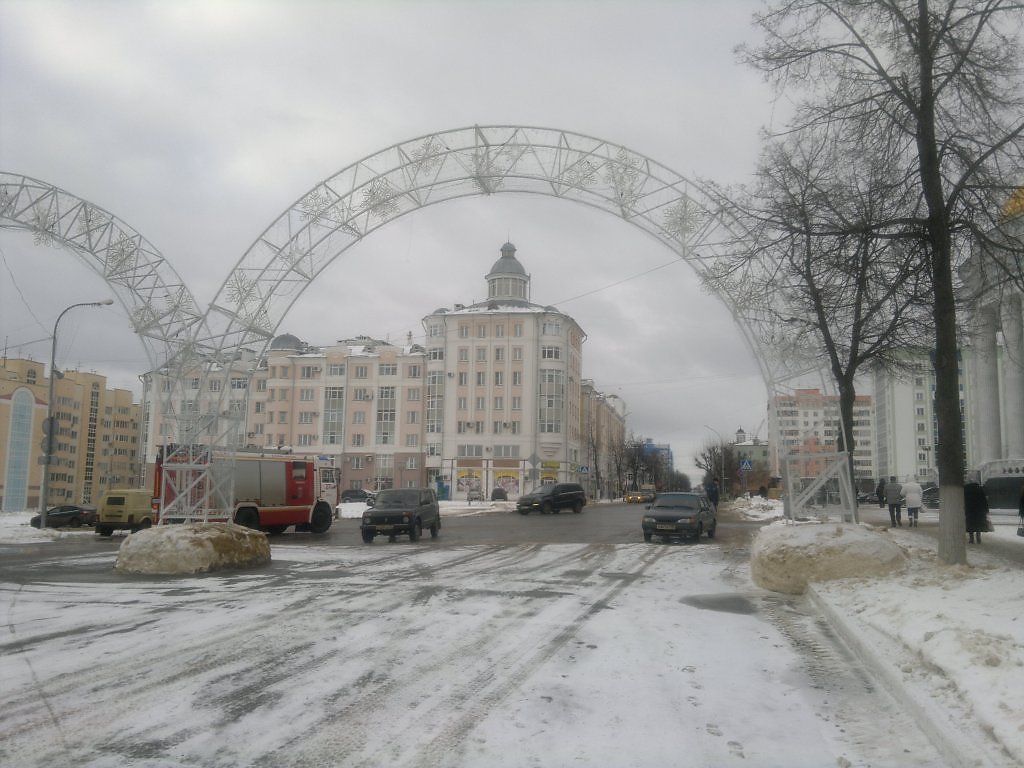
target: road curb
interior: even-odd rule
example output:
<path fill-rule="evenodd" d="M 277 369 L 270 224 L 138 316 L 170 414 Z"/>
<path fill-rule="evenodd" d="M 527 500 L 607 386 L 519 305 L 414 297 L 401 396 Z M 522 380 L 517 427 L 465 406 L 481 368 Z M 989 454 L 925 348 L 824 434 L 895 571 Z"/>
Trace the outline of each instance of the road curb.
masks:
<path fill-rule="evenodd" d="M 1005 761 L 997 762 L 979 755 L 988 755 L 992 747 L 968 733 L 947 708 L 940 706 L 925 692 L 919 691 L 906 684 L 899 665 L 890 658 L 881 657 L 878 651 L 894 641 L 871 628 L 854 622 L 837 610 L 825 597 L 818 593 L 813 584 L 809 584 L 806 593 L 812 604 L 825 618 L 836 633 L 849 647 L 872 675 L 898 703 L 948 759 L 947 765 L 953 768 L 986 768 L 1005 765 Z"/>

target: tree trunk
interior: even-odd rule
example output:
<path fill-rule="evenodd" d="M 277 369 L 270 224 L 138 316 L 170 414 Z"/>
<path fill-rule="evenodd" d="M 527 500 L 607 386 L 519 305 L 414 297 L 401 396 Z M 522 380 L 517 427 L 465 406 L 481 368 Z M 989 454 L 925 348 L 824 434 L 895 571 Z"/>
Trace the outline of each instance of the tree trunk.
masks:
<path fill-rule="evenodd" d="M 918 158 L 923 190 L 929 214 L 927 235 L 931 253 L 934 296 L 936 394 L 935 405 L 938 434 L 937 457 L 940 491 L 940 533 L 938 545 L 938 559 L 945 564 L 966 564 L 965 522 L 963 492 L 964 458 L 959 386 L 958 346 L 956 331 L 956 309 L 952 275 L 952 252 L 949 223 L 942 187 L 941 169 L 935 132 L 935 95 L 933 89 L 932 33 L 929 25 L 928 0 L 918 0 L 919 20 L 919 50 L 921 99 L 917 127 Z"/>

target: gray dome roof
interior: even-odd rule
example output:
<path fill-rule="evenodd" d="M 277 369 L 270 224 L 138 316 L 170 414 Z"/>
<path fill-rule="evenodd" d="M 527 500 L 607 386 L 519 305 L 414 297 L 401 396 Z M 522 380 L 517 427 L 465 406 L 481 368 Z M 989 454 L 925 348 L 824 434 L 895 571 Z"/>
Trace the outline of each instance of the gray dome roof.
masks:
<path fill-rule="evenodd" d="M 301 350 L 307 345 L 295 336 L 290 334 L 283 334 L 274 338 L 270 345 L 270 349 L 279 350 Z"/>
<path fill-rule="evenodd" d="M 516 248 L 512 243 L 506 242 L 501 249 L 501 257 L 495 262 L 487 276 L 488 278 L 497 274 L 506 274 L 522 276 L 526 276 L 525 270 L 515 256 Z"/>

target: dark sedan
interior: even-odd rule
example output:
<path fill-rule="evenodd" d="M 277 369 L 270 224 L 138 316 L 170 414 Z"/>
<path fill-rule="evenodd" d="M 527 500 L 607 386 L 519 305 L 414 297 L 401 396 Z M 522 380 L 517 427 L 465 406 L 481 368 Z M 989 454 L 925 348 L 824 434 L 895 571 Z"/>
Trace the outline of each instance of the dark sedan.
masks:
<path fill-rule="evenodd" d="M 62 505 L 48 509 L 46 513 L 46 527 L 60 528 L 65 527 L 78 528 L 84 526 L 94 526 L 96 521 L 96 508 L 91 506 L 73 505 Z M 41 515 L 36 515 L 30 519 L 30 525 L 36 528 L 41 527 Z"/>
<path fill-rule="evenodd" d="M 673 538 L 691 538 L 696 540 L 704 533 L 709 539 L 714 537 L 717 526 L 716 512 L 706 497 L 701 494 L 686 492 L 670 492 L 658 494 L 653 503 L 646 507 L 646 512 L 642 519 L 642 529 L 644 540 L 650 543 L 654 535 L 666 540 Z"/>

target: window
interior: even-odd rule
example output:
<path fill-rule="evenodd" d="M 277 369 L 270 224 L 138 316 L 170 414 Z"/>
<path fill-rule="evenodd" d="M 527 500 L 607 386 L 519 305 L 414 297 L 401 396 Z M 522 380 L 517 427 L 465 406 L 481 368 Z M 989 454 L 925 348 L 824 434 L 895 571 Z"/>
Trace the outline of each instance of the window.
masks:
<path fill-rule="evenodd" d="M 542 323 L 542 335 L 561 335 L 561 325 L 560 321 L 552 320 L 547 320 Z"/>
<path fill-rule="evenodd" d="M 494 398 L 494 408 L 496 411 L 500 411 L 504 409 L 503 401 L 503 397 L 498 396 Z"/>
<path fill-rule="evenodd" d="M 380 363 L 378 367 L 378 374 L 381 376 L 395 376 L 398 372 L 397 364 L 393 363 Z"/>
<path fill-rule="evenodd" d="M 265 405 L 263 402 L 258 401 L 254 403 L 254 413 L 259 414 L 263 413 Z"/>
<path fill-rule="evenodd" d="M 365 457 L 361 456 L 351 456 L 350 459 L 350 465 L 352 469 L 364 469 L 366 465 Z"/>
<path fill-rule="evenodd" d="M 467 324 L 460 324 L 458 328 L 458 338 L 469 338 L 469 328 Z"/>
<path fill-rule="evenodd" d="M 329 376 L 345 376 L 345 365 L 343 364 L 331 363 L 333 364 L 328 364 L 328 370 L 327 372 Z"/>
<path fill-rule="evenodd" d="M 300 402 L 316 402 L 316 390 L 312 388 L 301 388 L 300 391 Z"/>
<path fill-rule="evenodd" d="M 467 410 L 468 406 L 468 400 L 465 396 L 461 396 L 457 398 L 457 410 Z"/>
<path fill-rule="evenodd" d="M 480 324 L 482 325 L 478 325 L 477 332 L 477 338 L 487 338 L 486 329 L 486 325 Z"/>
<path fill-rule="evenodd" d="M 299 413 L 299 424 L 311 424 L 315 423 L 314 418 L 314 412 L 308 411 L 304 411 Z"/>
<path fill-rule="evenodd" d="M 356 433 L 352 435 L 352 447 L 360 447 L 364 445 L 364 435 Z"/>
<path fill-rule="evenodd" d="M 496 371 L 494 374 L 494 382 L 495 386 L 504 386 L 504 371 Z"/>
<path fill-rule="evenodd" d="M 405 459 L 405 469 L 410 470 L 414 470 L 418 468 L 418 463 L 416 457 L 409 457 Z"/>
<path fill-rule="evenodd" d="M 469 347 L 458 347 L 458 362 L 469 362 Z"/>
<path fill-rule="evenodd" d="M 494 333 L 495 337 L 502 338 L 505 334 L 505 326 L 500 324 L 496 324 L 494 328 Z"/>
<path fill-rule="evenodd" d="M 353 411 L 353 424 L 366 424 L 366 411 Z"/>
<path fill-rule="evenodd" d="M 417 364 L 413 365 L 407 365 L 407 378 L 419 379 L 422 375 L 422 369 L 420 365 Z"/>
<path fill-rule="evenodd" d="M 486 373 L 482 371 L 476 372 L 476 386 L 486 386 Z"/>
<path fill-rule="evenodd" d="M 519 445 L 494 445 L 493 454 L 495 458 L 515 458 L 519 457 Z"/>
<path fill-rule="evenodd" d="M 522 398 L 519 396 L 511 396 L 511 410 L 521 410 L 521 404 Z"/>
<path fill-rule="evenodd" d="M 468 386 L 468 372 L 460 371 L 458 374 L 458 386 Z"/>
<path fill-rule="evenodd" d="M 211 379 L 208 383 L 208 387 L 209 391 L 214 392 L 218 392 L 222 391 L 222 386 L 223 382 L 219 379 Z"/>
<path fill-rule="evenodd" d="M 287 423 L 287 412 L 281 410 L 278 414 L 278 423 Z"/>
<path fill-rule="evenodd" d="M 487 347 L 476 347 L 476 362 L 486 362 L 487 358 Z"/>
<path fill-rule="evenodd" d="M 231 380 L 230 385 L 233 390 L 244 390 L 248 388 L 248 381 L 246 378 L 238 377 L 233 377 Z"/>
<path fill-rule="evenodd" d="M 483 456 L 483 445 L 476 445 L 466 444 L 466 445 L 457 445 L 457 456 L 459 457 L 478 458 Z"/>
<path fill-rule="evenodd" d="M 317 377 L 320 372 L 320 368 L 312 366 L 302 366 L 300 370 L 300 379 L 311 379 Z"/>
<path fill-rule="evenodd" d="M 363 379 L 368 378 L 368 366 L 364 365 L 357 365 L 354 369 L 355 378 Z"/>
<path fill-rule="evenodd" d="M 494 360 L 499 362 L 505 360 L 505 347 L 495 347 L 494 352 Z"/>
<path fill-rule="evenodd" d="M 560 347 L 556 346 L 541 346 L 541 359 L 548 360 L 555 360 L 560 359 Z"/>
<path fill-rule="evenodd" d="M 408 411 L 407 414 L 407 420 L 406 420 L 408 424 L 418 424 L 420 415 L 418 411 Z"/>
<path fill-rule="evenodd" d="M 513 337 L 523 337 L 523 327 L 522 323 L 515 323 L 513 326 Z"/>
<path fill-rule="evenodd" d="M 267 383 L 265 379 L 261 379 L 257 381 L 257 392 L 267 392 Z"/>
<path fill-rule="evenodd" d="M 428 360 L 444 360 L 444 347 L 435 347 L 428 350 Z"/>
<path fill-rule="evenodd" d="M 475 410 L 481 411 L 485 410 L 486 406 L 486 398 L 481 396 L 477 396 L 475 400 Z"/>
<path fill-rule="evenodd" d="M 411 402 L 416 402 L 420 401 L 421 397 L 421 391 L 419 387 L 415 387 L 407 389 L 407 400 Z"/>
<path fill-rule="evenodd" d="M 356 388 L 354 391 L 354 399 L 357 401 L 368 401 L 372 399 L 372 394 L 370 390 L 366 388 Z"/>
<path fill-rule="evenodd" d="M 523 361 L 523 347 L 512 347 L 512 361 Z"/>
<path fill-rule="evenodd" d="M 419 441 L 418 434 L 412 433 L 406 435 L 405 443 L 406 447 L 418 447 Z"/>
<path fill-rule="evenodd" d="M 304 447 L 315 445 L 316 441 L 316 436 L 307 434 L 299 434 L 298 437 L 298 445 Z"/>
<path fill-rule="evenodd" d="M 522 386 L 522 371 L 514 371 L 512 374 L 512 386 Z"/>

